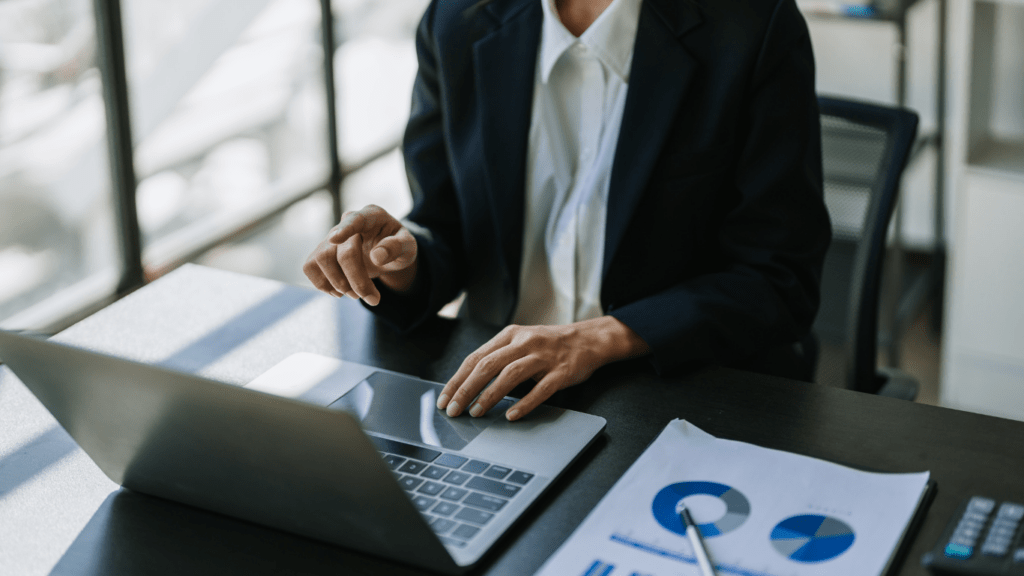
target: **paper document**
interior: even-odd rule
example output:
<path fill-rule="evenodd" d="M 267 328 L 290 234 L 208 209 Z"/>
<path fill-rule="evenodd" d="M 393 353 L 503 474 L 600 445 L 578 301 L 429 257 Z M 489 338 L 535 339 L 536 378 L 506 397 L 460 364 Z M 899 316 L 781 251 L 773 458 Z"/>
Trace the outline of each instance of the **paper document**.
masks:
<path fill-rule="evenodd" d="M 716 438 L 682 420 L 674 420 L 628 470 L 564 544 L 537 573 L 541 576 L 669 576 L 701 574 L 676 509 L 681 500 L 700 526 L 710 558 L 721 575 L 759 576 L 854 575 L 883 574 L 926 491 L 930 473 L 896 474 L 869 473 L 804 456 Z"/>

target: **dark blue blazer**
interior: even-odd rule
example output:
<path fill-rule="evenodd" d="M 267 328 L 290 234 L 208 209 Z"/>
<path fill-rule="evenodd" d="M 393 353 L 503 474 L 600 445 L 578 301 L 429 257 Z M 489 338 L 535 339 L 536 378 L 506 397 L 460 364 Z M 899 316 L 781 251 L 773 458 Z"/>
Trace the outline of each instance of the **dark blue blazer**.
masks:
<path fill-rule="evenodd" d="M 820 269 L 832 233 L 822 197 L 819 119 L 814 86 L 814 63 L 806 25 L 792 0 L 643 0 L 628 91 L 609 189 L 601 298 L 603 309 L 633 329 L 652 349 L 651 360 L 660 372 L 696 361 L 743 366 L 755 358 L 800 340 L 808 331 L 818 308 Z M 465 289 L 464 315 L 497 325 L 509 323 L 517 301 L 524 227 L 525 173 L 535 68 L 542 24 L 541 0 L 433 0 L 416 34 L 419 68 L 403 150 L 415 204 L 408 220 L 418 242 L 420 271 L 412 292 L 399 295 L 382 288 L 382 301 L 375 311 L 404 330 L 412 329 Z"/>

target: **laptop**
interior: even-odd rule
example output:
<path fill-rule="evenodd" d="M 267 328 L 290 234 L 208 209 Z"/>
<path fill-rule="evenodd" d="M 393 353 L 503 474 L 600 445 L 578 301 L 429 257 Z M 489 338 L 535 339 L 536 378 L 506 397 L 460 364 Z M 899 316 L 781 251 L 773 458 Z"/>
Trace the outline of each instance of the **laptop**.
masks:
<path fill-rule="evenodd" d="M 442 385 L 395 372 L 311 354 L 295 354 L 243 387 L 0 330 L 0 357 L 108 477 L 125 488 L 449 575 L 472 568 L 514 522 L 603 430 L 604 418 L 543 405 L 515 423 L 506 422 L 503 415 L 514 400 L 506 398 L 482 418 L 449 418 L 434 406 Z"/>

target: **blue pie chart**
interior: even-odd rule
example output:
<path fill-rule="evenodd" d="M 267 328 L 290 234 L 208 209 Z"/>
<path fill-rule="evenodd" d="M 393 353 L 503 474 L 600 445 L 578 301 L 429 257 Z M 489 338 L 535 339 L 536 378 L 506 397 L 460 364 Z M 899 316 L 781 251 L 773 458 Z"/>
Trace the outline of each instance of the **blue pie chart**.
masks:
<path fill-rule="evenodd" d="M 685 537 L 685 528 L 676 509 L 679 502 L 688 496 L 703 495 L 719 498 L 726 506 L 725 514 L 716 520 L 697 525 L 704 538 L 715 537 L 738 528 L 750 514 L 750 504 L 748 499 L 739 491 L 725 484 L 703 481 L 680 482 L 667 486 L 658 492 L 652 504 L 652 512 L 658 523 L 666 529 Z"/>
<path fill-rule="evenodd" d="M 776 525 L 770 536 L 773 547 L 784 556 L 792 560 L 803 563 L 814 563 L 828 561 L 841 555 L 851 547 L 855 539 L 854 531 L 850 526 L 840 520 L 831 517 L 819 515 L 798 515 L 786 519 Z"/>

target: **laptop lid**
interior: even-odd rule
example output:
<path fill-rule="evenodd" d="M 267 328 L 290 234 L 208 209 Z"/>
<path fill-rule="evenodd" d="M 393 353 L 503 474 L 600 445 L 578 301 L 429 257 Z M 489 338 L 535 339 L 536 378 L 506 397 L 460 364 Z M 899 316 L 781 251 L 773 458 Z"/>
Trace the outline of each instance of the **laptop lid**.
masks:
<path fill-rule="evenodd" d="M 459 573 L 465 569 L 456 563 L 402 491 L 357 422 L 349 413 L 46 341 L 0 330 L 0 360 L 6 363 L 109 478 L 127 488 L 443 573 Z"/>

